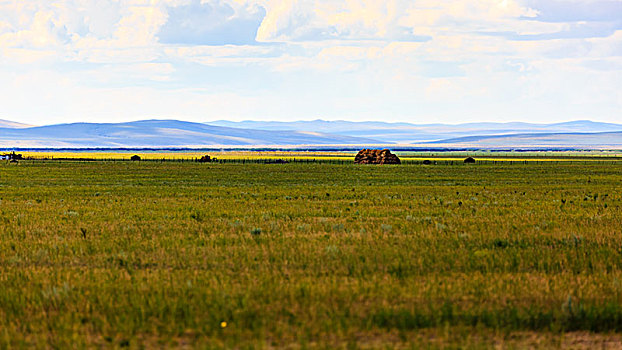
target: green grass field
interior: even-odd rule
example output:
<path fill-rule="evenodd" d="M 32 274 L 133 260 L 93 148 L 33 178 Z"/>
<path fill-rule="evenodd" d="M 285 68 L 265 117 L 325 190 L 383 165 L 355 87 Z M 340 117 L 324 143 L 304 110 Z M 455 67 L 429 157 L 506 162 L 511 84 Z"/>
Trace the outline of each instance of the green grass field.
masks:
<path fill-rule="evenodd" d="M 622 163 L 572 163 L 369 166 L 321 164 L 212 164 L 161 162 L 25 162 L 18 165 L 0 163 L 0 348 L 142 348 L 175 347 L 202 348 L 443 348 L 538 347 L 619 348 L 622 326 Z"/>

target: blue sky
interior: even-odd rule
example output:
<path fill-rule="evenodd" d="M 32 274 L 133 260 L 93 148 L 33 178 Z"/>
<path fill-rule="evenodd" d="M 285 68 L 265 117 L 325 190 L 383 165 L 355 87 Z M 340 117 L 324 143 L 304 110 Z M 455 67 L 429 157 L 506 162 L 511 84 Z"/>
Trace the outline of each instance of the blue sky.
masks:
<path fill-rule="evenodd" d="M 201 122 L 218 119 L 241 120 L 286 120 L 333 119 L 455 123 L 478 121 L 526 121 L 543 123 L 580 119 L 622 122 L 622 0 L 445 0 L 382 0 L 306 1 L 286 0 L 0 0 L 0 118 L 39 125 L 66 122 L 112 122 L 154 118 L 169 118 Z"/>

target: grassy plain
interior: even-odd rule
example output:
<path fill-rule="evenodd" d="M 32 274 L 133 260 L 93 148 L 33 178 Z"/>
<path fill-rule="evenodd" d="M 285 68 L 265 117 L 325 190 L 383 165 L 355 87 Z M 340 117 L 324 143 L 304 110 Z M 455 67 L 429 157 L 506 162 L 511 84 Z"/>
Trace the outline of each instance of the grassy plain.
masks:
<path fill-rule="evenodd" d="M 367 166 L 328 164 L 215 164 L 164 162 L 22 162 L 18 165 L 0 163 L 0 348 L 167 347 L 241 348 L 437 348 L 542 347 L 616 348 L 621 347 L 622 309 L 622 162 L 512 164 Z"/>

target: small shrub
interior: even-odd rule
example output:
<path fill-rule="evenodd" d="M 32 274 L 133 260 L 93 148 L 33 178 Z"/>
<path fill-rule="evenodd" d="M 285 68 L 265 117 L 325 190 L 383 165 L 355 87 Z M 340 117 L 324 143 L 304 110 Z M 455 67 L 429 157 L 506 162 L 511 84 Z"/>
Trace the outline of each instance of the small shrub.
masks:
<path fill-rule="evenodd" d="M 497 248 L 506 248 L 510 245 L 508 241 L 503 239 L 495 239 L 493 243 L 493 245 Z"/>

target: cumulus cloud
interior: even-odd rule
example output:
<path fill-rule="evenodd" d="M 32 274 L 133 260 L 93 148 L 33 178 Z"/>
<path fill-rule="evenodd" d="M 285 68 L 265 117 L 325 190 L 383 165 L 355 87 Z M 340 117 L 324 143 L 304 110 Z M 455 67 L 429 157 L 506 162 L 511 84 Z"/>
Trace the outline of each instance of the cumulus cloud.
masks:
<path fill-rule="evenodd" d="M 324 1 L 312 2 L 301 0 L 288 1 L 284 0 L 267 2 L 265 6 L 269 11 L 258 32 L 258 41 L 307 41 L 330 40 L 389 40 L 412 41 L 426 41 L 429 37 L 415 33 L 409 27 L 400 25 L 400 19 L 409 6 L 407 1 L 369 1 L 353 0 L 342 2 Z"/>
<path fill-rule="evenodd" d="M 122 6 L 118 3 L 113 2 L 69 0 L 57 1 L 46 1 L 36 0 L 28 1 L 6 0 L 0 2 L 0 13 L 2 17 L 0 28 L 1 46 L 36 48 L 55 46 L 68 44 L 83 37 L 93 37 L 104 38 L 112 35 L 115 25 L 121 18 Z"/>
<path fill-rule="evenodd" d="M 452 0 L 440 2 L 431 0 L 377 0 L 319 1 L 291 0 L 122 0 L 111 2 L 91 0 L 34 0 L 30 1 L 0 0 L 0 47 L 27 50 L 55 50 L 65 60 L 93 60 L 100 63 L 103 59 L 126 61 L 135 52 L 137 56 L 144 55 L 146 61 L 165 57 L 167 47 L 220 46 L 227 52 L 229 46 L 254 46 L 283 43 L 288 44 L 287 56 L 313 56 L 330 47 L 356 46 L 370 48 L 381 48 L 395 42 L 427 42 L 428 52 L 460 50 L 463 55 L 480 54 L 488 41 L 494 42 L 493 50 L 512 50 L 512 44 L 491 39 L 478 40 L 477 36 L 497 37 L 510 41 L 539 41 L 563 39 L 609 37 L 619 30 L 622 20 L 613 14 L 622 6 L 620 1 L 590 0 L 561 2 L 557 1 L 505 0 Z"/>
<path fill-rule="evenodd" d="M 454 0 L 441 2 L 429 0 L 414 1 L 400 0 L 352 0 L 340 2 L 328 1 L 311 2 L 302 0 L 267 1 L 268 14 L 259 29 L 258 39 L 265 41 L 295 41 L 332 40 L 336 39 L 347 40 L 360 40 L 371 39 L 391 41 L 424 41 L 440 31 L 453 30 L 465 31 L 480 28 L 497 28 L 500 24 L 509 25 L 511 19 L 536 16 L 535 11 L 512 0 L 497 1 L 493 0 L 472 1 L 464 0 Z"/>
<path fill-rule="evenodd" d="M 194 0 L 188 4 L 168 8 L 168 19 L 165 25 L 161 27 L 158 36 L 161 43 L 199 45 L 236 45 L 253 44 L 259 27 L 265 15 L 265 9 L 257 5 L 243 5 L 218 1 L 202 2 L 198 0 Z"/>

